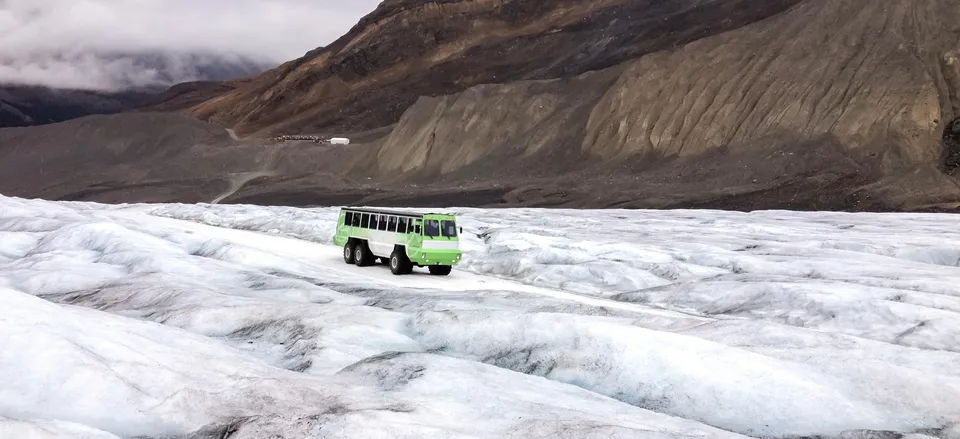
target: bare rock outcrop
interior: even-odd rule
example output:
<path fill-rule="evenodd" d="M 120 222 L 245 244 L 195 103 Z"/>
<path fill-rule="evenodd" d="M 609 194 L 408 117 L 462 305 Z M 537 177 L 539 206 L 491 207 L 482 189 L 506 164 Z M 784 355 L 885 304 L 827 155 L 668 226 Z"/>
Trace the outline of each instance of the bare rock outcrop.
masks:
<path fill-rule="evenodd" d="M 483 172 L 509 175 L 521 172 L 527 159 L 547 155 L 553 158 L 548 162 L 553 175 L 562 171 L 576 169 L 580 155 L 577 150 L 585 132 L 591 109 L 604 95 L 617 78 L 617 69 L 586 74 L 578 78 L 538 81 L 523 81 L 505 85 L 481 85 L 455 95 L 422 99 L 406 112 L 378 152 L 374 160 L 380 165 L 378 175 L 416 174 L 417 179 L 435 179 L 471 166 L 486 159 L 494 159 L 494 167 Z"/>
<path fill-rule="evenodd" d="M 92 127 L 114 122 L 101 119 L 20 135 L 0 130 L 0 157 L 10 169 L 60 169 L 53 179 L 0 179 L 0 192 L 59 198 L 117 201 L 188 201 L 213 199 L 268 204 L 368 204 L 664 208 L 673 207 L 960 211 L 960 0 L 538 0 L 387 0 L 338 41 L 260 75 L 226 83 L 186 84 L 171 90 L 150 109 L 183 111 L 212 124 L 186 119 L 153 121 L 177 125 L 168 132 L 137 119 L 115 134 Z M 346 134 L 354 140 L 348 147 L 330 148 L 257 142 L 268 134 L 335 134 Z M 71 144 L 70 129 L 91 137 L 61 151 L 56 145 Z M 223 140 L 226 132 L 214 124 L 235 129 L 246 141 Z M 167 145 L 140 138 L 138 129 L 166 139 Z M 32 151 L 20 157 L 33 144 L 42 145 L 43 157 Z"/>
<path fill-rule="evenodd" d="M 479 175 L 471 167 L 483 162 L 500 163 L 516 177 L 529 176 L 532 169 L 559 177 L 570 172 L 569 162 L 613 182 L 637 175 L 634 189 L 636 204 L 649 206 L 651 184 L 678 193 L 667 201 L 696 203 L 716 198 L 719 189 L 723 200 L 763 192 L 761 206 L 782 206 L 790 203 L 773 195 L 778 187 L 803 181 L 812 182 L 806 190 L 830 190 L 831 204 L 853 208 L 928 208 L 960 202 L 960 187 L 951 176 L 960 164 L 957 127 L 960 81 L 960 0 L 907 1 L 807 0 L 785 12 L 738 29 L 645 56 L 599 73 L 590 73 L 571 80 L 522 82 L 475 87 L 457 95 L 421 100 L 409 109 L 377 152 L 375 159 L 382 174 L 404 173 L 410 180 L 441 177 L 464 181 Z M 770 165 L 779 169 L 780 186 L 764 187 L 763 176 Z M 712 169 L 718 163 L 726 164 L 705 186 L 702 174 L 691 169 Z M 786 167 L 770 161 L 769 153 L 778 151 L 786 160 L 805 160 Z M 834 163 L 819 163 L 818 155 L 833 157 Z M 666 172 L 681 161 L 687 169 Z M 517 174 L 517 158 L 527 172 Z M 565 156 L 561 163 L 547 157 Z"/>
<path fill-rule="evenodd" d="M 677 50 L 647 56 L 631 64 L 591 116 L 589 132 L 582 148 L 603 157 L 642 154 L 669 155 L 695 155 L 720 145 L 733 145 L 786 132 L 809 137 L 831 133 L 849 148 L 875 151 L 885 169 L 937 161 L 943 151 L 939 142 L 944 124 L 955 118 L 957 78 L 949 60 L 960 42 L 959 2 L 943 0 L 915 1 L 890 1 L 819 0 L 804 2 L 784 14 L 726 34 L 695 42 Z"/>
<path fill-rule="evenodd" d="M 596 0 L 545 0 L 533 2 L 524 0 L 387 0 L 338 41 L 264 74 L 248 86 L 224 94 L 190 109 L 187 113 L 212 122 L 232 126 L 242 133 L 259 134 L 315 132 L 327 130 L 363 131 L 393 124 L 422 96 L 439 96 L 457 93 L 475 85 L 505 83 L 517 80 L 567 78 L 586 72 L 606 68 L 655 51 L 669 49 L 703 37 L 731 30 L 782 11 L 802 0 L 770 0 L 759 3 L 752 0 Z"/>

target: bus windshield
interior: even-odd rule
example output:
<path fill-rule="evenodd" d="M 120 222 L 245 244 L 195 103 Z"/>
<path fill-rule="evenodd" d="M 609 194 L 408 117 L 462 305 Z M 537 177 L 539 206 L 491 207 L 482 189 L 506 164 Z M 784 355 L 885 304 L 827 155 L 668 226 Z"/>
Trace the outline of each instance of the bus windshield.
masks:
<path fill-rule="evenodd" d="M 424 236 L 433 237 L 440 236 L 440 226 L 438 220 L 424 220 Z"/>
<path fill-rule="evenodd" d="M 457 237 L 457 227 L 455 221 L 448 220 L 444 220 L 442 223 L 442 228 L 441 232 L 444 237 Z"/>

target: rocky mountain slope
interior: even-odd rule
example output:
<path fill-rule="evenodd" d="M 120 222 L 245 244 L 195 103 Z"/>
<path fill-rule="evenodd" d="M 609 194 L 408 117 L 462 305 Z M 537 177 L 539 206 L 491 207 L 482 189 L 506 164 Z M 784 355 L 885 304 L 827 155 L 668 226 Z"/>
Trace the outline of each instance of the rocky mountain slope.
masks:
<path fill-rule="evenodd" d="M 411 183 L 449 187 L 507 185 L 498 196 L 507 204 L 645 207 L 695 206 L 748 208 L 775 207 L 830 209 L 954 209 L 960 203 L 958 128 L 960 113 L 960 0 L 909 1 L 823 0 L 744 2 L 733 0 L 658 2 L 652 1 L 550 2 L 388 1 L 335 44 L 192 109 L 189 113 L 253 133 L 366 129 L 397 123 L 388 137 L 363 150 L 348 175 L 383 180 L 389 189 Z"/>
<path fill-rule="evenodd" d="M 198 101 L 183 112 L 252 138 L 243 145 L 262 143 L 253 161 L 242 156 L 255 150 L 227 147 L 217 150 L 237 166 L 229 174 L 257 175 L 232 188 L 222 201 L 273 204 L 431 204 L 596 207 L 684 207 L 906 210 L 958 210 L 960 198 L 960 0 L 778 0 L 763 2 L 740 0 L 622 0 L 582 1 L 388 0 L 338 41 L 261 75 L 238 82 L 183 87 L 161 110 L 175 110 Z M 304 144 L 273 145 L 261 138 L 278 133 L 348 134 L 358 140 L 347 148 L 324 149 Z M 108 199 L 128 201 L 117 188 Z M 193 167 L 193 178 L 203 179 L 202 168 Z M 268 150 L 275 160 L 261 160 Z M 230 188 L 230 178 L 216 177 Z"/>
<path fill-rule="evenodd" d="M 482 0 L 387 0 L 336 42 L 267 73 L 247 87 L 233 91 L 189 110 L 191 116 L 233 126 L 241 133 L 265 133 L 332 130 L 359 131 L 390 125 L 421 96 L 436 96 L 459 92 L 477 84 L 504 83 L 518 80 L 569 77 L 588 71 L 609 67 L 641 55 L 678 46 L 696 39 L 737 28 L 782 11 L 800 0 L 771 0 L 760 3 L 748 0 L 596 0 L 494 1 Z"/>
<path fill-rule="evenodd" d="M 912 1 L 808 0 L 772 17 L 741 28 L 627 62 L 603 72 L 586 74 L 571 80 L 522 81 L 475 87 L 456 95 L 422 99 L 405 113 L 396 128 L 370 159 L 378 174 L 459 180 L 502 171 L 514 175 L 529 175 L 535 170 L 546 176 L 577 168 L 609 175 L 610 191 L 619 192 L 623 205 L 694 203 L 728 206 L 739 198 L 746 208 L 763 205 L 886 208 L 918 208 L 960 201 L 957 179 L 957 121 L 960 116 L 960 2 L 953 0 Z"/>

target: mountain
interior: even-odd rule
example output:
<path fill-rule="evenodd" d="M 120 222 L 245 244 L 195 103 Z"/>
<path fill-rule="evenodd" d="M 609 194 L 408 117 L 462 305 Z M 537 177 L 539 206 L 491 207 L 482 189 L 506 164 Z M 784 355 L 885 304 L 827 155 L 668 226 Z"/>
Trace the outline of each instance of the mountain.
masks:
<path fill-rule="evenodd" d="M 40 125 L 58 122 L 94 114 L 108 114 L 122 112 L 152 102 L 155 96 L 165 88 L 144 88 L 115 92 L 106 92 L 91 90 L 61 89 L 38 86 L 0 86 L 0 127 L 10 127 Z"/>
<path fill-rule="evenodd" d="M 484 2 L 476 0 L 434 1 L 388 0 L 334 44 L 252 79 L 248 84 L 188 109 L 188 114 L 254 135 L 306 132 L 347 132 L 392 127 L 388 136 L 357 152 L 360 156 L 346 175 L 380 180 L 380 188 L 416 185 L 497 187 L 502 203 L 513 205 L 656 207 L 688 206 L 750 209 L 768 207 L 828 209 L 955 209 L 960 203 L 960 128 L 960 1 L 784 0 L 761 2 L 734 0 L 609 0 L 589 3 L 570 0 Z M 260 188 L 259 199 L 269 199 L 271 190 Z"/>
<path fill-rule="evenodd" d="M 409 110 L 372 160 L 378 173 L 440 178 L 463 178 L 491 173 L 511 162 L 510 175 L 553 174 L 586 170 L 585 175 L 611 175 L 602 181 L 603 203 L 624 206 L 678 204 L 704 206 L 906 209 L 923 208 L 959 201 L 955 167 L 943 159 L 950 151 L 943 142 L 944 132 L 958 116 L 960 78 L 958 16 L 960 1 L 878 2 L 854 0 L 808 0 L 754 24 L 621 64 L 615 68 L 577 78 L 580 84 L 563 80 L 518 82 L 477 87 L 456 95 L 423 99 Z M 578 187 L 583 174 L 552 195 L 561 204 L 566 191 L 573 198 L 587 197 Z"/>
<path fill-rule="evenodd" d="M 220 82 L 260 73 L 273 66 L 240 57 L 207 54 L 143 53 L 136 54 L 120 53 L 85 53 L 53 56 L 49 59 L 6 61 L 0 58 L 0 66 L 13 70 L 20 66 L 42 61 L 44 66 L 96 65 L 97 69 L 83 70 L 85 74 L 75 77 L 65 77 L 46 80 L 23 78 L 24 83 L 12 82 L 0 85 L 0 127 L 29 126 L 59 122 L 93 114 L 112 114 L 147 106 L 161 106 L 170 94 L 183 93 L 188 81 L 201 89 L 208 84 L 213 84 L 212 89 L 220 93 L 226 86 Z M 199 102 L 217 93 L 207 93 L 192 102 Z"/>
<path fill-rule="evenodd" d="M 653 52 L 669 49 L 700 38 L 736 28 L 781 12 L 800 0 L 773 0 L 761 3 L 744 0 L 607 0 L 584 2 L 579 0 L 501 1 L 459 0 L 455 1 L 387 0 L 337 41 L 268 72 L 244 87 L 192 108 L 189 113 L 203 119 L 232 125 L 242 133 L 269 133 L 330 130 L 361 131 L 393 124 L 421 96 L 436 96 L 457 93 L 475 85 L 574 76 L 584 72 L 605 68 Z"/>
<path fill-rule="evenodd" d="M 223 202 L 303 205 L 337 203 L 365 204 L 667 208 L 898 210 L 957 211 L 960 202 L 960 0 L 769 0 L 627 0 L 577 1 L 387 0 L 339 40 L 266 72 L 237 81 L 185 85 L 152 111 L 178 111 L 218 127 L 234 128 L 245 140 L 236 152 L 216 151 L 249 180 L 206 175 L 194 166 L 191 178 L 216 180 L 232 189 L 202 195 Z M 355 141 L 347 148 L 267 143 L 266 135 L 297 133 L 348 135 Z M 80 199 L 136 201 L 117 181 L 109 197 Z M 129 162 L 128 166 L 160 172 L 155 162 Z M 273 159 L 248 163 L 251 150 L 258 157 L 274 153 Z"/>

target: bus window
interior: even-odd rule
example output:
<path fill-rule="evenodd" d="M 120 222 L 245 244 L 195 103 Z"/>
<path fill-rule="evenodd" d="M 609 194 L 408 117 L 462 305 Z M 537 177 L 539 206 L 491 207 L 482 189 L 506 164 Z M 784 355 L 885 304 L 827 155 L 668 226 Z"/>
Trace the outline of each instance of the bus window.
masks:
<path fill-rule="evenodd" d="M 397 232 L 397 222 L 398 218 L 395 216 L 390 216 L 388 222 L 388 226 L 387 231 L 392 232 Z"/>
<path fill-rule="evenodd" d="M 355 213 L 353 214 L 352 225 L 354 227 L 360 227 L 361 223 L 361 214 L 359 213 Z"/>
<path fill-rule="evenodd" d="M 441 232 L 444 237 L 457 237 L 457 229 L 455 221 L 445 220 L 442 223 L 442 228 Z"/>
<path fill-rule="evenodd" d="M 361 227 L 364 228 L 369 228 L 370 216 L 369 214 L 364 213 L 363 215 L 362 213 Z"/>
<path fill-rule="evenodd" d="M 408 225 L 409 219 L 407 218 L 399 218 L 399 220 L 397 224 L 397 232 L 405 234 L 408 233 Z"/>
<path fill-rule="evenodd" d="M 382 231 L 386 231 L 387 229 L 387 216 L 385 215 L 380 215 L 379 217 L 379 221 L 377 229 Z"/>
<path fill-rule="evenodd" d="M 424 235 L 426 236 L 435 237 L 440 236 L 440 225 L 438 220 L 424 220 Z"/>
<path fill-rule="evenodd" d="M 351 225 L 353 221 L 353 212 L 345 212 L 345 216 L 343 224 L 347 226 Z"/>

